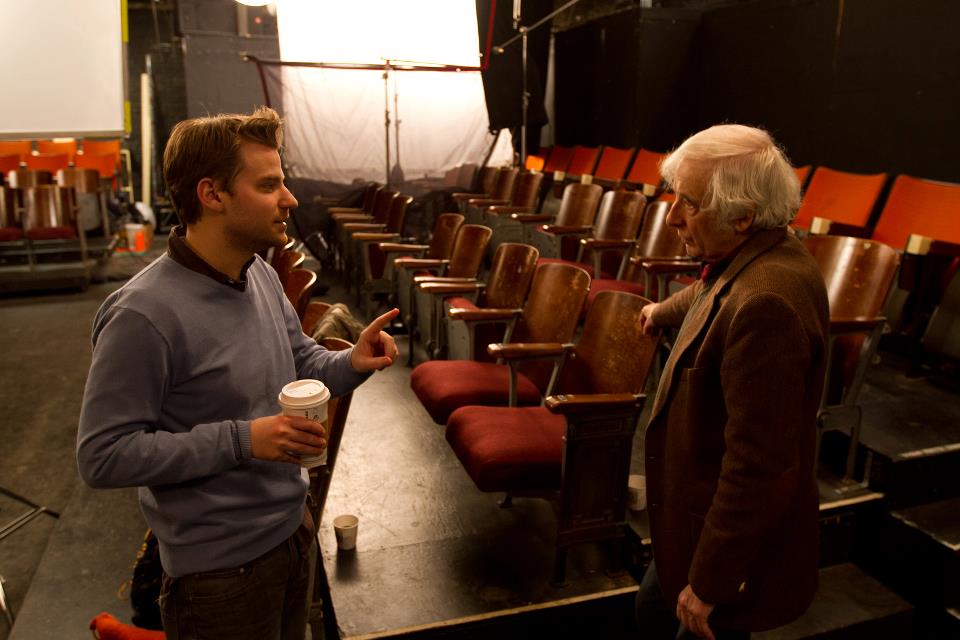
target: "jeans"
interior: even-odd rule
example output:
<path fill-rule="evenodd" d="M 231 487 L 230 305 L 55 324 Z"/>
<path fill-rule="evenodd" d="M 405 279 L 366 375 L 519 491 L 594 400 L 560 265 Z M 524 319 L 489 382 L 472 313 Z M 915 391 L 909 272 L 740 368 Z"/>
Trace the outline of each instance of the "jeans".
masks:
<path fill-rule="evenodd" d="M 674 611 L 669 609 L 662 593 L 654 561 L 652 559 L 640 585 L 635 604 L 636 610 L 636 619 L 640 633 L 639 637 L 645 640 L 694 640 L 699 637 L 679 623 Z M 716 640 L 749 640 L 750 632 L 717 629 L 711 624 L 711 628 Z"/>
<path fill-rule="evenodd" d="M 308 611 L 308 587 L 310 575 L 309 551 L 295 535 L 262 556 L 238 568 L 194 574 L 176 578 L 163 575 L 160 604 L 163 626 L 168 640 L 304 640 Z"/>

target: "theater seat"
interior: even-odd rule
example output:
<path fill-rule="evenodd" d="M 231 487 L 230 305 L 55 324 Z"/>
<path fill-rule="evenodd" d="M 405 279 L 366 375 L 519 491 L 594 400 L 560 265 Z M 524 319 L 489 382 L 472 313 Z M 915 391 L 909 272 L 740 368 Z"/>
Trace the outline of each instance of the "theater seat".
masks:
<path fill-rule="evenodd" d="M 452 310 L 450 316 L 461 321 L 503 320 L 516 322 L 515 329 L 511 324 L 502 344 L 492 351 L 507 364 L 471 361 L 430 361 L 416 367 L 411 376 L 411 387 L 431 417 L 439 424 L 444 424 L 452 411 L 466 405 L 515 406 L 538 404 L 549 385 L 553 369 L 551 362 L 531 361 L 528 355 L 514 355 L 514 347 L 519 343 L 568 343 L 573 336 L 590 282 L 588 274 L 580 268 L 562 264 L 548 264 L 537 267 L 526 305 L 521 309 Z M 551 355 L 556 359 L 563 353 L 552 346 L 536 355 Z"/>
<path fill-rule="evenodd" d="M 577 542 L 618 538 L 624 536 L 625 506 L 633 437 L 643 402 L 642 391 L 651 368 L 658 338 L 639 332 L 641 310 L 650 301 L 626 292 L 607 292 L 598 296 L 588 315 L 578 344 L 561 347 L 568 355 L 542 407 L 510 407 L 466 406 L 451 413 L 446 428 L 447 441 L 480 491 L 508 493 L 503 506 L 510 505 L 511 496 L 529 495 L 558 499 L 558 547 L 553 582 L 563 581 L 566 548 Z M 531 350 L 546 351 L 546 345 L 529 345 Z"/>

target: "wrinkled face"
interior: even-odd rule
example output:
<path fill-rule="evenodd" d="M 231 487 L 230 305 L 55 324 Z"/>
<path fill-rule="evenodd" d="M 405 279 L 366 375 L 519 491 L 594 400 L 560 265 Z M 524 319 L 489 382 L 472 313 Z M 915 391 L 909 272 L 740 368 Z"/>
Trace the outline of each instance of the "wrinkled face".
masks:
<path fill-rule="evenodd" d="M 298 207 L 298 202 L 285 185 L 279 154 L 275 149 L 257 143 L 243 142 L 240 151 L 242 168 L 233 181 L 231 191 L 218 191 L 224 205 L 225 221 L 224 230 L 226 240 L 233 246 L 250 254 L 287 243 L 286 224 L 291 209 Z"/>
<path fill-rule="evenodd" d="M 701 260 L 710 262 L 722 259 L 746 239 L 742 233 L 752 220 L 743 225 L 743 221 L 735 221 L 733 225 L 726 224 L 717 220 L 714 212 L 702 210 L 701 206 L 710 175 L 710 167 L 683 162 L 678 167 L 674 183 L 674 189 L 677 197 L 666 217 L 666 223 L 675 229 L 689 256 Z"/>

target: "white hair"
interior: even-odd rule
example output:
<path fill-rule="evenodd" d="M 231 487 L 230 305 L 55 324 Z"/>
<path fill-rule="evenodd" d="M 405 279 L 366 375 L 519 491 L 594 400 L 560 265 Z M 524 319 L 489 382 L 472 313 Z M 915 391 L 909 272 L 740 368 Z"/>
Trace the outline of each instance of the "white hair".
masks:
<path fill-rule="evenodd" d="M 800 205 L 800 183 L 785 154 L 765 130 L 734 124 L 715 125 L 693 135 L 667 156 L 661 164 L 661 175 L 672 189 L 680 164 L 687 163 L 699 165 L 710 174 L 701 204 L 701 210 L 714 212 L 718 222 L 730 224 L 752 212 L 754 216 L 752 228 L 766 229 L 786 226 L 794 217 Z"/>

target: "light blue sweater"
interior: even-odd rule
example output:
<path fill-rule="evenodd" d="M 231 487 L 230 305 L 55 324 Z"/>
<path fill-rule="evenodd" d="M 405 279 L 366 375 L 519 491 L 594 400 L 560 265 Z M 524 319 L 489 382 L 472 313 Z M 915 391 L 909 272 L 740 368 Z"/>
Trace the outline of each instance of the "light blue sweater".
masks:
<path fill-rule="evenodd" d="M 250 420 L 280 413 L 277 396 L 283 385 L 298 378 L 322 379 L 334 395 L 346 394 L 368 377 L 351 368 L 351 350 L 329 352 L 305 336 L 273 270 L 258 256 L 248 269 L 246 290 L 240 291 L 187 268 L 165 254 L 108 297 L 96 315 L 93 328 L 93 358 L 84 396 L 78 435 L 77 454 L 80 474 L 92 488 L 138 487 L 143 515 L 158 537 L 163 567 L 172 576 L 237 567 L 265 553 L 290 536 L 301 524 L 307 483 L 298 465 L 258 460 L 251 458 Z"/>

